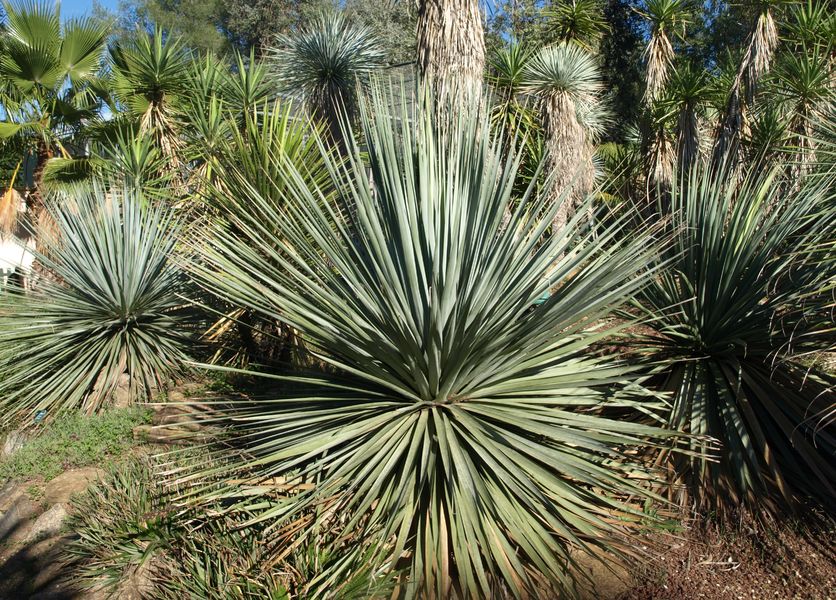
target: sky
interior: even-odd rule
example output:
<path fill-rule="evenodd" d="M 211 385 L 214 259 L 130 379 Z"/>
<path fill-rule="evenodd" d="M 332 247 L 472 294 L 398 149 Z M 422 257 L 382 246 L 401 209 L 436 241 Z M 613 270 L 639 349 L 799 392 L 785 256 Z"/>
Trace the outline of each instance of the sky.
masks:
<path fill-rule="evenodd" d="M 84 16 L 92 13 L 93 4 L 93 0 L 60 0 L 57 2 L 61 7 L 61 15 L 63 19 Z M 114 11 L 118 6 L 118 0 L 98 0 L 98 4 L 110 10 Z"/>

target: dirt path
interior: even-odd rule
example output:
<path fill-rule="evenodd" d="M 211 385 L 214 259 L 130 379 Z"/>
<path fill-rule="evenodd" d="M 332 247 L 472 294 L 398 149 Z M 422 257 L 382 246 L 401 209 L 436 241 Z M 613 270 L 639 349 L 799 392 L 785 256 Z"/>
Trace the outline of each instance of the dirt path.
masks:
<path fill-rule="evenodd" d="M 82 491 L 102 473 L 94 467 L 67 471 L 45 484 L 36 482 L 18 483 L 10 482 L 0 488 L 0 600 L 99 600 L 102 595 L 74 590 L 67 580 L 69 575 L 60 553 L 72 537 L 65 527 L 65 522 L 70 510 L 70 498 L 74 494 Z"/>

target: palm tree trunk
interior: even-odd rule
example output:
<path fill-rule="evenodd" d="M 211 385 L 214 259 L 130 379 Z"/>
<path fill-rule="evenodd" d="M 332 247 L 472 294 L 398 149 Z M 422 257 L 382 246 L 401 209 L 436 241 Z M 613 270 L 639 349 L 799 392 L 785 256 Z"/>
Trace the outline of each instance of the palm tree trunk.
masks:
<path fill-rule="evenodd" d="M 33 175 L 33 188 L 29 195 L 27 208 L 31 212 L 33 217 L 38 217 L 44 206 L 44 199 L 45 195 L 43 187 L 43 176 L 47 163 L 54 155 L 52 148 L 46 143 L 41 140 L 38 144 L 35 155 L 36 159 Z"/>
<path fill-rule="evenodd" d="M 696 108 L 692 102 L 686 102 L 680 113 L 678 121 L 678 130 L 677 151 L 680 169 L 683 172 L 687 172 L 698 159 L 700 147 L 699 124 Z"/>
<path fill-rule="evenodd" d="M 481 12 L 478 0 L 421 0 L 418 13 L 417 48 L 419 76 L 433 86 L 439 99 L 448 99 L 456 104 L 470 99 L 480 90 L 485 68 L 485 46 Z"/>

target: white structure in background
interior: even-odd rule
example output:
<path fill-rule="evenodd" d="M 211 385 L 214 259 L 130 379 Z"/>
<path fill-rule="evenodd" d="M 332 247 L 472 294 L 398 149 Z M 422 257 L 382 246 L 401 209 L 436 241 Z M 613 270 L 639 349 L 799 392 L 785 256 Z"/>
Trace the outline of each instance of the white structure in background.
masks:
<path fill-rule="evenodd" d="M 18 272 L 25 283 L 27 281 L 34 259 L 33 251 L 36 241 L 31 237 L 22 238 L 9 234 L 0 233 L 0 290 L 7 285 L 9 276 L 13 273 Z M 26 204 L 22 197 L 18 211 L 22 213 L 26 213 Z"/>

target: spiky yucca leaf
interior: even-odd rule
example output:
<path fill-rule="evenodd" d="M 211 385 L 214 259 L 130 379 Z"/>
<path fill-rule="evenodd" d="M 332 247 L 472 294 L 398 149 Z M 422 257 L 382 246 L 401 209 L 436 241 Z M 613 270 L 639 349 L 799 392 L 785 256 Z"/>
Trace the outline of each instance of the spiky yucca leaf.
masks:
<path fill-rule="evenodd" d="M 548 27 L 560 41 L 574 43 L 591 52 L 595 52 L 602 36 L 611 28 L 603 13 L 603 4 L 598 0 L 569 0 L 557 3 L 544 10 L 548 20 Z"/>
<path fill-rule="evenodd" d="M 48 208 L 61 236 L 40 241 L 47 246 L 38 258 L 55 276 L 39 281 L 37 292 L 14 298 L 0 314 L 0 402 L 4 421 L 31 415 L 34 410 L 48 410 L 51 415 L 77 408 L 90 412 L 100 408 L 125 372 L 131 377 L 134 388 L 147 389 L 179 371 L 185 359 L 184 321 L 177 313 L 180 282 L 179 270 L 170 259 L 176 236 L 176 225 L 164 210 L 144 207 L 142 199 L 133 193 L 96 189 L 65 198 Z"/>
<path fill-rule="evenodd" d="M 642 303 L 652 315 L 655 334 L 645 339 L 655 359 L 666 365 L 660 377 L 660 388 L 674 393 L 670 427 L 716 438 L 724 445 L 719 463 L 704 456 L 680 463 L 677 472 L 689 486 L 683 490 L 705 508 L 724 509 L 741 504 L 770 511 L 782 497 L 791 501 L 797 494 L 815 496 L 833 506 L 836 474 L 832 461 L 836 440 L 832 428 L 818 430 L 815 415 L 835 402 L 832 378 L 805 368 L 792 357 L 827 349 L 833 318 L 821 309 L 836 280 L 832 175 L 826 180 L 811 180 L 794 189 L 773 173 L 762 174 L 754 167 L 740 183 L 735 170 L 719 171 L 708 167 L 692 171 L 686 185 L 676 181 L 671 193 L 671 223 L 676 241 L 665 254 L 671 266 L 642 293 Z"/>
<path fill-rule="evenodd" d="M 262 519 L 275 519 L 277 532 L 293 531 L 292 518 L 320 506 L 318 525 L 339 528 L 344 558 L 310 582 L 311 592 L 336 589 L 350 561 L 367 552 L 384 568 L 406 571 L 400 590 L 406 597 L 485 598 L 502 589 L 516 597 L 572 592 L 572 548 L 618 549 L 626 528 L 637 523 L 636 507 L 626 497 L 649 498 L 639 480 L 649 473 L 631 457 L 630 451 L 658 441 L 662 430 L 597 414 L 609 404 L 622 404 L 612 393 L 630 387 L 632 369 L 613 356 L 597 356 L 589 350 L 613 331 L 606 315 L 648 281 L 643 269 L 655 249 L 652 229 L 628 243 L 619 241 L 619 222 L 594 237 L 573 226 L 553 236 L 546 235 L 556 208 L 529 190 L 515 209 L 511 203 L 517 165 L 491 140 L 488 113 L 463 115 L 451 125 L 435 122 L 436 107 L 388 109 L 393 100 L 378 92 L 373 107 L 364 105 L 361 118 L 369 150 L 371 178 L 356 146 L 345 168 L 325 158 L 341 195 L 333 200 L 288 162 L 277 162 L 289 188 L 285 204 L 279 207 L 250 184 L 247 175 L 229 173 L 228 221 L 235 227 L 211 232 L 203 241 L 195 271 L 220 297 L 298 329 L 333 373 L 285 379 L 285 397 L 240 406 L 229 415 L 254 459 L 238 466 L 253 479 L 291 473 L 288 482 L 317 482 L 277 507 L 263 509 Z M 245 501 L 247 490 L 232 488 L 228 493 Z M 534 303 L 550 288 L 554 294 L 538 307 Z M 302 538 L 315 534 L 314 524 L 300 530 Z"/>

